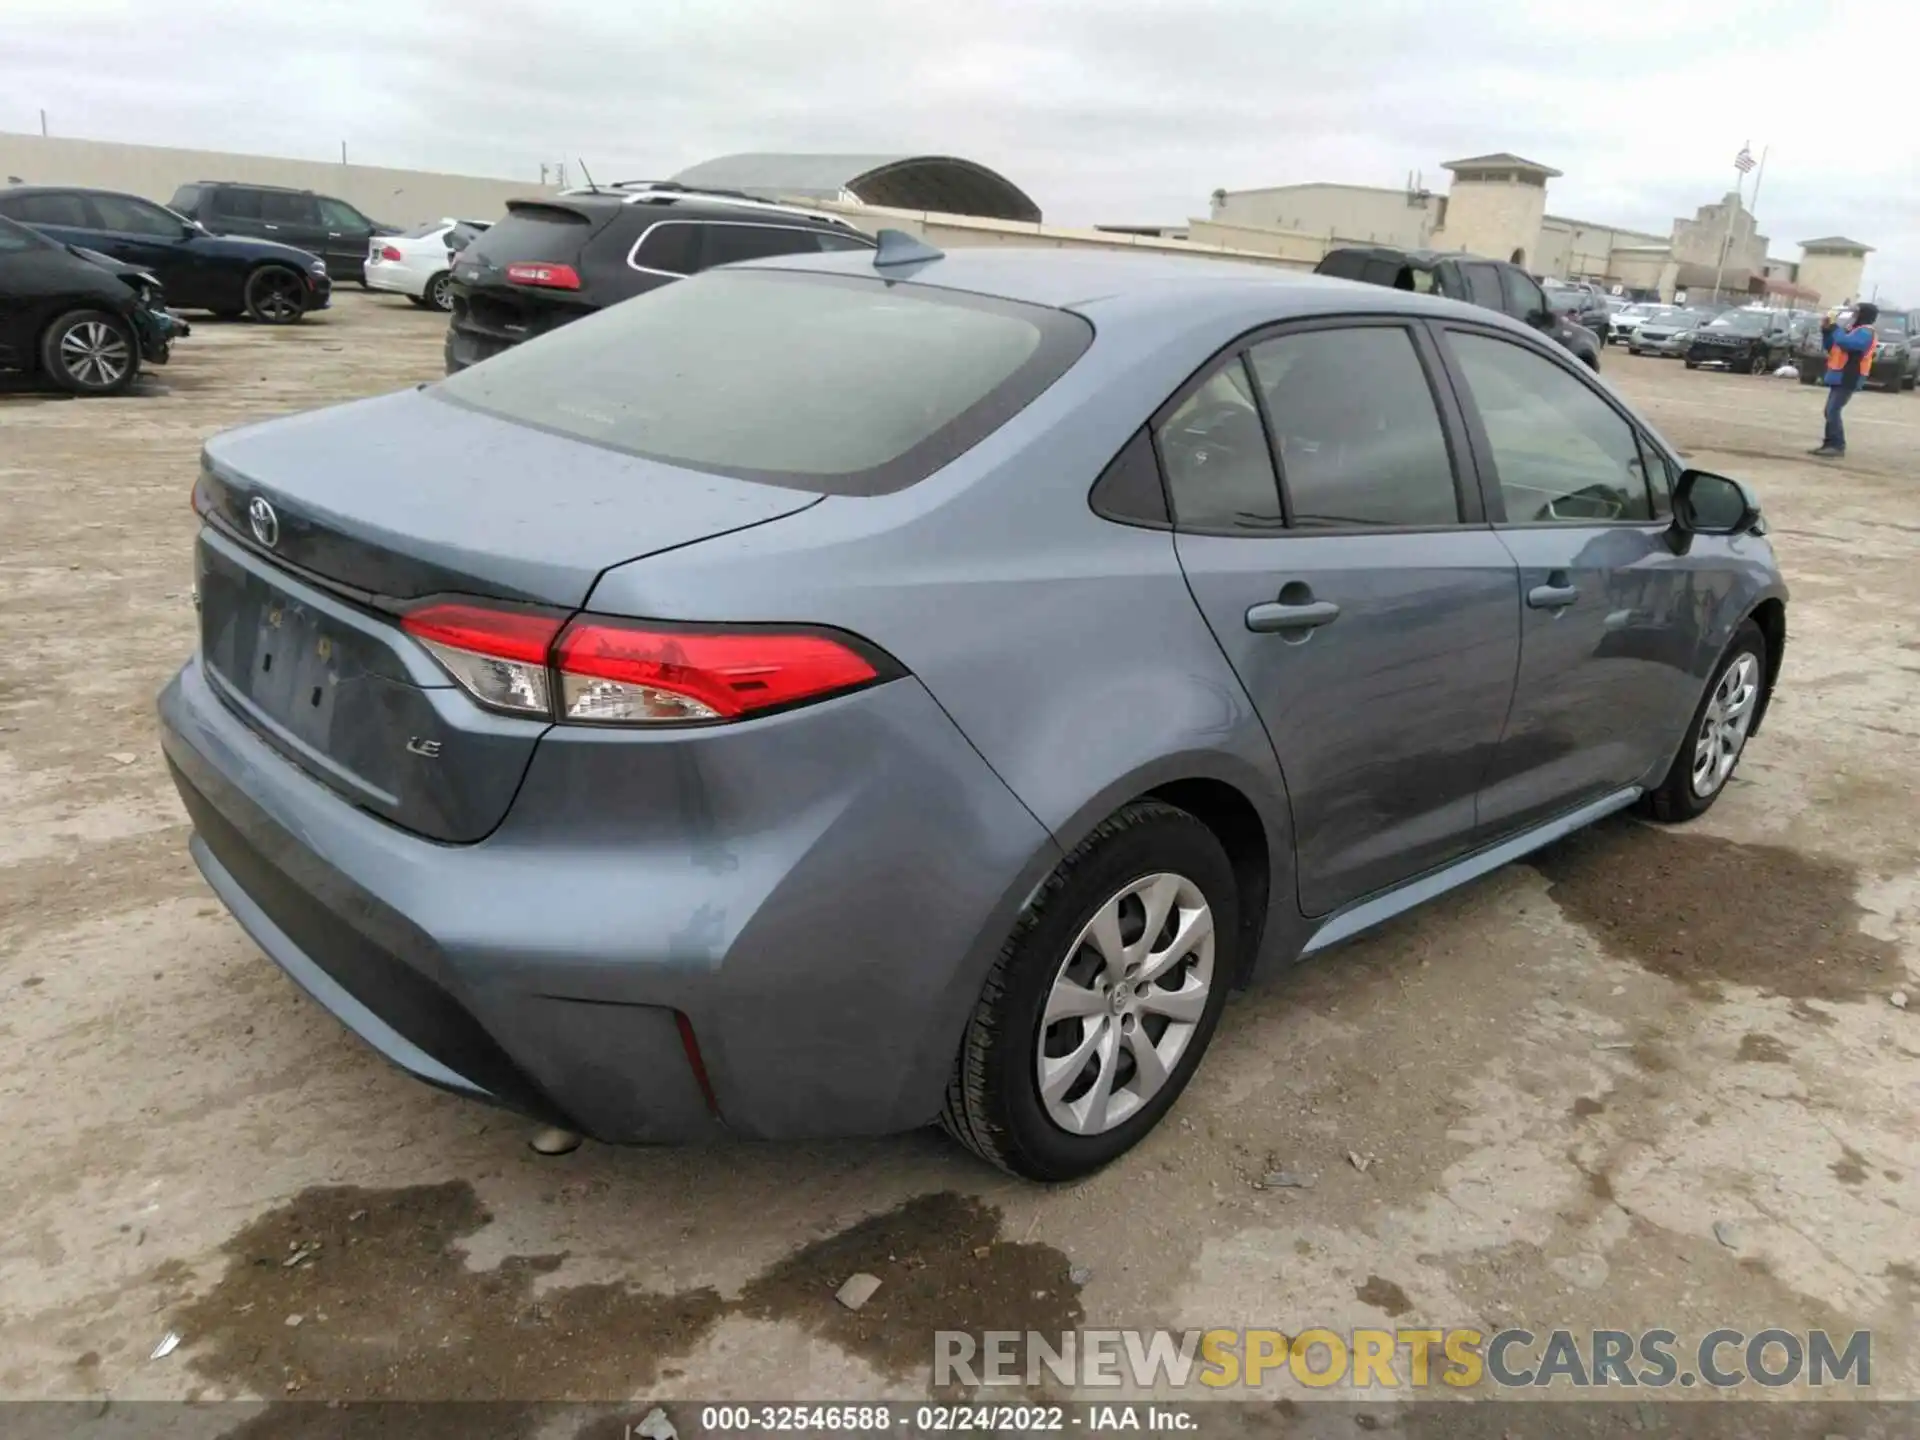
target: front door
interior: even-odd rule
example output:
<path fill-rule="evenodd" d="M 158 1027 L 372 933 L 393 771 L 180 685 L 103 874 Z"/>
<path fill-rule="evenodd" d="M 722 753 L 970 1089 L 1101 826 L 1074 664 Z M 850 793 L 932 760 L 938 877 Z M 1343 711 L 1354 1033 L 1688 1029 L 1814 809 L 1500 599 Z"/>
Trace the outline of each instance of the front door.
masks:
<path fill-rule="evenodd" d="M 1477 785 L 1496 747 L 1510 700 L 1519 644 L 1514 561 L 1480 517 L 1478 492 L 1455 471 L 1467 448 L 1455 411 L 1436 397 L 1437 350 L 1420 327 L 1392 319 L 1283 328 L 1227 358 L 1163 412 L 1154 434 L 1176 514 L 1176 547 L 1194 597 L 1265 724 L 1286 780 L 1297 840 L 1298 900 L 1304 914 L 1321 915 L 1456 857 L 1473 843 Z"/>
<path fill-rule="evenodd" d="M 192 232 L 184 222 L 159 206 L 131 196 L 95 192 L 86 198 L 99 234 L 92 247 L 149 271 L 161 282 L 170 304 L 189 306 L 199 303 L 196 297 L 202 283 L 189 240 Z"/>
<path fill-rule="evenodd" d="M 324 234 L 324 258 L 331 276 L 337 280 L 361 280 L 364 274 L 364 266 L 374 228 L 367 218 L 345 202 L 329 197 L 315 197 Z"/>
<path fill-rule="evenodd" d="M 1490 479 L 1486 500 L 1498 535 L 1518 563 L 1522 629 L 1519 671 L 1510 720 L 1480 796 L 1483 839 L 1520 829 L 1583 803 L 1646 780 L 1671 758 L 1677 708 L 1683 701 L 1702 634 L 1689 592 L 1693 577 L 1670 550 L 1666 462 L 1633 422 L 1576 368 L 1514 337 L 1449 326 L 1443 339 Z"/>

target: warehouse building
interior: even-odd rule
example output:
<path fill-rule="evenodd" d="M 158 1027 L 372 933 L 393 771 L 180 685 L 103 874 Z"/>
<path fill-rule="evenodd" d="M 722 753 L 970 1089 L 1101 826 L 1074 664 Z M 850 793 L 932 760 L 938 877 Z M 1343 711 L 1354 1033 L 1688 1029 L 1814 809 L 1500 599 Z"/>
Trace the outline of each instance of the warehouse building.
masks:
<path fill-rule="evenodd" d="M 1500 152 L 1446 162 L 1451 181 L 1444 196 L 1428 189 L 1416 175 L 1400 188 L 1314 183 L 1212 193 L 1210 215 L 1186 226 L 1190 239 L 1313 262 L 1330 249 L 1349 244 L 1387 244 L 1409 249 L 1461 250 L 1513 261 L 1544 277 L 1593 280 L 1638 295 L 1706 297 L 1717 285 L 1722 298 L 1771 297 L 1784 303 L 1836 305 L 1857 297 L 1868 246 L 1839 236 L 1804 242 L 1800 261 L 1769 259 L 1769 241 L 1735 192 L 1674 221 L 1668 233 L 1659 234 L 1552 214 L 1547 209 L 1548 184 L 1563 172 L 1512 153 Z"/>

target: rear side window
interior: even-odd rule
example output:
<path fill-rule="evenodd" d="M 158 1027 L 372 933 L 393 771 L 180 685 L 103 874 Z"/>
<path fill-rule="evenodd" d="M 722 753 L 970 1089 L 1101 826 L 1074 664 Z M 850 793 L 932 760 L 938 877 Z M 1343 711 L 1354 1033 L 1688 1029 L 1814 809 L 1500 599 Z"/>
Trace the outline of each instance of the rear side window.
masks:
<path fill-rule="evenodd" d="M 1504 297 L 1498 270 L 1493 265 L 1469 263 L 1461 266 L 1471 303 L 1497 311 L 1504 311 Z"/>
<path fill-rule="evenodd" d="M 638 268 L 682 276 L 693 273 L 698 264 L 700 244 L 700 226 L 689 222 L 669 221 L 653 224 L 642 236 L 631 255 L 631 263 Z"/>
<path fill-rule="evenodd" d="M 1427 376 L 1409 333 L 1396 325 L 1304 331 L 1259 343 L 1249 353 L 1271 422 L 1294 526 L 1304 528 L 1366 526 L 1433 526 L 1457 523 L 1459 511 L 1450 455 Z"/>
<path fill-rule="evenodd" d="M 184 215 L 193 216 L 201 200 L 201 187 L 193 185 L 185 185 L 178 188 L 169 202 L 169 208 Z"/>
<path fill-rule="evenodd" d="M 267 191 L 260 193 L 261 216 L 264 221 L 277 224 L 317 224 L 319 216 L 318 208 L 312 195 Z"/>
<path fill-rule="evenodd" d="M 697 276 L 585 317 L 438 382 L 431 393 L 514 422 L 687 468 L 827 493 L 861 495 L 899 490 L 932 473 L 1006 423 L 1071 366 L 1092 340 L 1091 327 L 1077 315 L 1044 307 L 877 279 L 748 270 Z"/>
<path fill-rule="evenodd" d="M 1543 290 L 1531 277 L 1517 267 L 1510 267 L 1502 271 L 1507 314 L 1524 321 L 1546 308 Z"/>
<path fill-rule="evenodd" d="M 1191 529 L 1222 530 L 1278 528 L 1283 512 L 1268 442 L 1243 357 L 1235 356 L 1196 388 L 1157 429 L 1155 436 L 1177 525 Z"/>
<path fill-rule="evenodd" d="M 45 193 L 0 199 L 6 214 L 24 223 L 63 226 L 88 229 L 93 227 L 81 196 L 70 193 Z"/>
<path fill-rule="evenodd" d="M 817 232 L 802 228 L 714 222 L 700 227 L 703 232 L 703 247 L 699 265 L 703 269 L 749 260 L 796 253 L 817 252 L 821 249 Z"/>
<path fill-rule="evenodd" d="M 218 215 L 235 219 L 258 220 L 262 218 L 262 193 L 256 190 L 229 187 L 215 190 L 213 200 L 213 211 Z"/>

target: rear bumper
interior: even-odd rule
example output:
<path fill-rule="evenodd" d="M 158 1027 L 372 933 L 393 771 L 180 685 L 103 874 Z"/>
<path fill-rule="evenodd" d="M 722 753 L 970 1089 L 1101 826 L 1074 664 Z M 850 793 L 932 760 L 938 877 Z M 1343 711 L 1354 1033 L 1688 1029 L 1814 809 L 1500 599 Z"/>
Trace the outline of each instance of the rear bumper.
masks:
<path fill-rule="evenodd" d="M 255 736 L 211 691 L 196 658 L 164 690 L 159 704 L 164 752 L 195 826 L 192 853 L 212 887 L 262 949 L 360 1038 L 418 1079 L 617 1142 L 691 1141 L 727 1132 L 769 1138 L 885 1133 L 926 1123 L 937 1114 L 961 1030 L 1020 904 L 1058 858 L 1050 838 L 981 760 L 916 680 L 901 680 L 802 712 L 663 740 L 582 731 L 543 741 L 509 817 L 485 842 L 457 847 L 424 840 L 371 817 L 306 777 Z M 714 1101 L 710 1106 L 681 1035 L 681 1016 L 695 1037 Z M 679 746 L 674 755 L 636 756 L 634 744 Z"/>
<path fill-rule="evenodd" d="M 419 297 L 423 296 L 429 276 L 404 263 L 370 260 L 364 264 L 364 276 L 366 285 L 373 290 Z"/>

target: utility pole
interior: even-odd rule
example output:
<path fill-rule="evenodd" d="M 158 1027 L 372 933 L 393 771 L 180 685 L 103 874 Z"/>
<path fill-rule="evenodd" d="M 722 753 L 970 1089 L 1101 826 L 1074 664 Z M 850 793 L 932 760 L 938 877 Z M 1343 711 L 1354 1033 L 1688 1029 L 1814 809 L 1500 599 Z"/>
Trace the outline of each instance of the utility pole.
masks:
<path fill-rule="evenodd" d="M 48 134 L 48 129 L 46 112 L 44 108 L 39 110 L 40 127 L 41 137 L 46 138 Z"/>
<path fill-rule="evenodd" d="M 344 168 L 348 165 L 347 151 L 347 142 L 343 139 L 340 146 L 341 158 L 341 163 Z"/>

